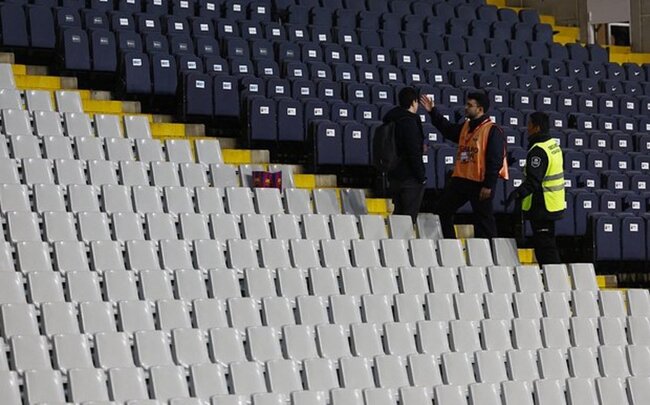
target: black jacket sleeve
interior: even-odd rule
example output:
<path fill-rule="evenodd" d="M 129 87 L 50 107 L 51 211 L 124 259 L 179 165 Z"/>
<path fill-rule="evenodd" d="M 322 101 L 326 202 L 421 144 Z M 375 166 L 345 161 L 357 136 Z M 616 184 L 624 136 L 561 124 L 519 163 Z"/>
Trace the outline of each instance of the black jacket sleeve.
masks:
<path fill-rule="evenodd" d="M 414 119 L 405 119 L 400 122 L 402 130 L 403 147 L 402 152 L 402 159 L 406 161 L 409 168 L 412 174 L 419 182 L 423 183 L 426 179 L 425 174 L 425 170 L 422 158 L 423 152 L 423 140 L 421 134 L 421 130 Z"/>
<path fill-rule="evenodd" d="M 499 172 L 503 165 L 503 161 L 505 148 L 505 139 L 502 132 L 496 126 L 492 126 L 489 134 L 486 153 L 486 168 L 483 186 L 490 189 L 494 189 L 498 178 Z"/>
<path fill-rule="evenodd" d="M 548 158 L 544 150 L 539 147 L 534 147 L 528 153 L 526 165 L 526 176 L 523 183 L 517 188 L 517 194 L 518 198 L 523 198 L 529 195 L 542 190 L 542 182 L 547 170 L 548 164 Z"/>
<path fill-rule="evenodd" d="M 453 124 L 448 120 L 434 107 L 429 114 L 432 121 L 433 126 L 437 128 L 445 138 L 453 142 L 458 143 L 462 127 L 462 125 L 458 124 Z"/>

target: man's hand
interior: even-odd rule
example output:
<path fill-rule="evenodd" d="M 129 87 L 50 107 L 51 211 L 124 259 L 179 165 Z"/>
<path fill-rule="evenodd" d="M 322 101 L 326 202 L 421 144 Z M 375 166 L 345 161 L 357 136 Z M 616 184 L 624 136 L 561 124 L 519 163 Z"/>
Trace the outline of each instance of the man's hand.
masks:
<path fill-rule="evenodd" d="M 492 191 L 490 188 L 482 187 L 479 194 L 479 200 L 481 200 L 481 201 L 489 199 L 491 197 L 491 193 Z"/>
<path fill-rule="evenodd" d="M 423 108 L 428 112 L 430 112 L 434 108 L 435 104 L 428 96 L 429 95 L 421 95 L 420 98 L 420 103 Z"/>

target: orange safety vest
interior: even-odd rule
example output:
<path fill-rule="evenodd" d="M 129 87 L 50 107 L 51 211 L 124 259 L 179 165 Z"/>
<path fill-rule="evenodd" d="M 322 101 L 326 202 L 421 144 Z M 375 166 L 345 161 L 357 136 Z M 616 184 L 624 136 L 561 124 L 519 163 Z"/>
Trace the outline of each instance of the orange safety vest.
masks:
<path fill-rule="evenodd" d="M 485 178 L 485 155 L 490 131 L 494 123 L 488 119 L 477 126 L 471 133 L 469 127 L 469 121 L 466 121 L 461 130 L 456 158 L 455 165 L 452 177 L 456 177 L 463 178 L 477 182 L 482 182 Z M 509 175 L 505 147 L 504 145 L 503 165 L 499 172 L 499 178 L 508 179 Z"/>

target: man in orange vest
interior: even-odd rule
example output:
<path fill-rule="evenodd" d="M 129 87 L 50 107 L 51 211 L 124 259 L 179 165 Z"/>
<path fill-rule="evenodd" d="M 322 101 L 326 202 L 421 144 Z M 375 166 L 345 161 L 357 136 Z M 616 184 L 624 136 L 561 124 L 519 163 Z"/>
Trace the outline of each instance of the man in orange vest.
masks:
<path fill-rule="evenodd" d="M 438 203 L 435 211 L 440 217 L 444 238 L 455 238 L 454 215 L 468 200 L 473 208 L 475 237 L 492 238 L 497 236 L 496 222 L 493 211 L 492 201 L 497 180 L 500 177 L 508 179 L 508 167 L 506 157 L 506 143 L 501 129 L 490 120 L 486 113 L 489 108 L 489 97 L 483 92 L 468 93 L 465 109 L 466 122 L 459 124 L 450 123 L 436 108 L 432 99 L 425 95 L 420 98 L 421 104 L 430 115 L 433 124 L 442 134 L 447 139 L 458 144 L 454 170 Z"/>

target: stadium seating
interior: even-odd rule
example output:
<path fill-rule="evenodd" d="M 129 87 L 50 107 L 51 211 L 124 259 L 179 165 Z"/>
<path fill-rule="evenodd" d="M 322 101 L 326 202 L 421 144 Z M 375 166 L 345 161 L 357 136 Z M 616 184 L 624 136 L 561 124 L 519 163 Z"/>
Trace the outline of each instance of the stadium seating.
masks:
<path fill-rule="evenodd" d="M 218 140 L 204 138 L 156 137 L 147 116 L 90 110 L 78 91 L 19 90 L 10 65 L 0 64 L 0 212 L 3 236 L 0 247 L 0 397 L 7 405 L 44 403 L 213 404 L 489 404 L 641 404 L 650 394 L 650 297 L 647 290 L 599 291 L 592 264 L 522 265 L 513 239 L 444 240 L 437 216 L 421 213 L 415 226 L 407 216 L 370 214 L 362 189 L 295 189 L 291 166 L 270 166 L 283 173 L 283 189 L 251 189 L 255 164 L 228 165 Z M 512 179 L 498 184 L 495 209 L 504 214 L 503 198 L 521 182 L 527 146 L 526 116 L 535 109 L 550 111 L 553 135 L 564 148 L 567 215 L 556 225 L 560 236 L 593 235 L 596 261 L 644 261 L 650 259 L 649 171 L 650 167 L 650 66 L 611 63 L 603 47 L 553 43 L 553 30 L 533 10 L 498 9 L 481 1 L 220 0 L 10 1 L 0 5 L 0 42 L 4 47 L 57 50 L 67 71 L 114 73 L 126 93 L 137 95 L 180 95 L 184 116 L 241 119 L 249 141 L 305 142 L 317 166 L 369 166 L 372 133 L 404 85 L 415 85 L 421 93 L 433 95 L 442 113 L 453 121 L 462 120 L 465 93 L 483 87 L 492 99 L 491 118 L 505 129 Z M 428 189 L 443 189 L 456 152 L 419 110 L 430 148 L 425 159 Z"/>

